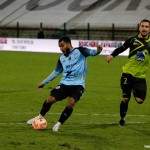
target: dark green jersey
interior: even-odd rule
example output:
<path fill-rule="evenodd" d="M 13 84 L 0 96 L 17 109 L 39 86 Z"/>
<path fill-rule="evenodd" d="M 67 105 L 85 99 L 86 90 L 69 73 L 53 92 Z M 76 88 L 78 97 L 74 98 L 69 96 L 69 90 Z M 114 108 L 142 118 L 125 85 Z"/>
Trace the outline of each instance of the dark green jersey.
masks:
<path fill-rule="evenodd" d="M 131 74 L 133 76 L 139 78 L 145 78 L 146 76 L 147 71 L 149 62 L 150 50 L 150 37 L 146 40 L 142 38 L 140 34 L 138 36 L 132 37 L 126 40 L 122 46 L 114 50 L 112 54 L 111 55 L 115 57 L 116 56 L 124 51 L 129 48 L 129 54 L 127 63 L 123 66 L 123 73 Z"/>

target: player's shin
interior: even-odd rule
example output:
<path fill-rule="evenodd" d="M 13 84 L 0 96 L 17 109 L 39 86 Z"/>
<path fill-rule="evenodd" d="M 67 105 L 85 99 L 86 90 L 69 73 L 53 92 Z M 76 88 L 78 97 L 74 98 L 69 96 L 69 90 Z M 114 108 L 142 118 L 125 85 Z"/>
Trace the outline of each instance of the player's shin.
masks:
<path fill-rule="evenodd" d="M 46 100 L 43 104 L 42 108 L 40 112 L 40 115 L 45 116 L 46 113 L 48 112 L 52 105 L 51 103 L 47 103 Z"/>
<path fill-rule="evenodd" d="M 123 103 L 125 102 L 121 101 L 120 106 L 120 116 L 123 120 L 125 118 L 128 108 L 128 103 Z"/>
<path fill-rule="evenodd" d="M 62 124 L 67 120 L 72 113 L 73 112 L 73 108 L 71 107 L 66 106 L 66 107 L 62 113 L 60 117 L 59 122 Z"/>

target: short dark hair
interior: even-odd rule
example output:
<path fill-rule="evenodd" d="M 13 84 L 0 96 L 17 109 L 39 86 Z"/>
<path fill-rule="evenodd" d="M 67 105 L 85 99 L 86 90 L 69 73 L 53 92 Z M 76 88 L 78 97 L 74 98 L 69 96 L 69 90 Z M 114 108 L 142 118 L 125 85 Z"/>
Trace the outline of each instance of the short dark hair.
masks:
<path fill-rule="evenodd" d="M 71 43 L 71 39 L 67 36 L 64 36 L 60 38 L 59 41 L 59 42 L 63 41 L 67 43 Z"/>
<path fill-rule="evenodd" d="M 140 21 L 140 26 L 142 22 L 148 22 L 150 25 L 150 20 L 146 19 L 144 19 Z"/>

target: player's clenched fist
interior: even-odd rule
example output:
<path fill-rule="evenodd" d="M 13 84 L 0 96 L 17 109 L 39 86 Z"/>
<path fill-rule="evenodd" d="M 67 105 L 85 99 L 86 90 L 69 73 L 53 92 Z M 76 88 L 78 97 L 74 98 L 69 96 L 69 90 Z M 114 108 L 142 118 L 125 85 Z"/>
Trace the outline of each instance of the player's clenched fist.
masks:
<path fill-rule="evenodd" d="M 38 87 L 38 89 L 42 89 L 44 86 L 44 84 L 39 84 Z"/>
<path fill-rule="evenodd" d="M 98 52 L 101 52 L 103 48 L 101 45 L 97 45 L 97 48 Z"/>
<path fill-rule="evenodd" d="M 112 57 L 114 56 L 110 55 L 106 57 L 106 62 L 108 62 L 108 63 L 114 58 Z"/>

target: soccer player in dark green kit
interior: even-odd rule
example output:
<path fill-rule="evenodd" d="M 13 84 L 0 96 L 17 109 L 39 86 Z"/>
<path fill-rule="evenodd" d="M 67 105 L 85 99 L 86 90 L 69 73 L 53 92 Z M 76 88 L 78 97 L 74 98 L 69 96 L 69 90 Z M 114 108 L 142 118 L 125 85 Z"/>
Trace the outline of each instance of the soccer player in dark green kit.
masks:
<path fill-rule="evenodd" d="M 109 63 L 113 58 L 124 51 L 129 48 L 129 53 L 127 62 L 122 68 L 123 72 L 121 78 L 120 83 L 122 91 L 122 100 L 120 106 L 120 116 L 121 118 L 119 122 L 120 126 L 125 124 L 125 118 L 128 108 L 128 104 L 130 100 L 131 96 L 131 91 L 133 94 L 135 99 L 138 104 L 142 104 L 144 101 L 146 97 L 147 88 L 146 81 L 146 75 L 148 67 L 149 62 L 150 50 L 150 35 L 149 37 L 150 29 L 150 21 L 146 19 L 144 19 L 140 22 L 139 27 L 139 34 L 126 40 L 122 46 L 114 50 L 110 55 L 106 57 L 106 61 Z"/>

